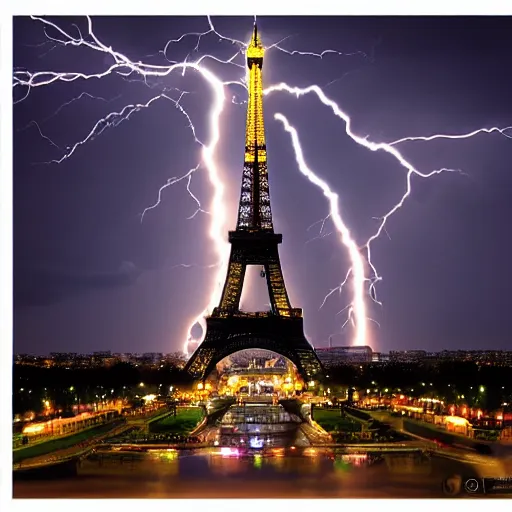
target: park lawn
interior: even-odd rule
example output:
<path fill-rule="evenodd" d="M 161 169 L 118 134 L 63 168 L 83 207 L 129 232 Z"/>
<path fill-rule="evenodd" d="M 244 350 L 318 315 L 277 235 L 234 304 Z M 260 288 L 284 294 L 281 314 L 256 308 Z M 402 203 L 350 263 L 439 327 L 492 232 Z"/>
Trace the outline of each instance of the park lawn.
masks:
<path fill-rule="evenodd" d="M 59 450 L 69 448 L 88 439 L 105 433 L 117 426 L 110 423 L 107 423 L 96 427 L 90 428 L 76 434 L 67 436 L 59 439 L 54 439 L 46 442 L 42 442 L 35 445 L 13 451 L 13 463 L 17 463 L 26 459 L 43 455 Z"/>
<path fill-rule="evenodd" d="M 203 418 L 203 409 L 195 407 L 191 408 L 178 408 L 176 416 L 170 415 L 162 419 L 151 423 L 149 428 L 152 433 L 159 433 L 185 435 L 192 431 Z"/>
<path fill-rule="evenodd" d="M 322 428 L 328 432 L 361 432 L 361 423 L 354 420 L 348 417 L 342 417 L 339 410 L 334 410 L 315 408 L 313 411 L 313 420 L 317 422 Z"/>

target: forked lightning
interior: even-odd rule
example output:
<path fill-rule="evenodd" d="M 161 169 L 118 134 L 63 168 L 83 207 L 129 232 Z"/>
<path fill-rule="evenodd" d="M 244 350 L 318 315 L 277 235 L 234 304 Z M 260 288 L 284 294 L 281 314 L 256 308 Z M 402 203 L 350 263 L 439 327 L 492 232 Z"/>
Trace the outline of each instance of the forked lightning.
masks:
<path fill-rule="evenodd" d="M 64 155 L 50 163 L 60 163 L 69 158 L 82 146 L 110 128 L 128 119 L 135 113 L 150 106 L 158 100 L 168 100 L 184 115 L 195 141 L 201 147 L 201 160 L 182 176 L 171 178 L 159 189 L 155 203 L 147 207 L 141 214 L 141 222 L 149 212 L 160 204 L 165 188 L 186 181 L 186 189 L 196 205 L 196 210 L 189 218 L 201 213 L 208 214 L 210 221 L 209 236 L 213 243 L 218 262 L 210 266 L 217 269 L 208 302 L 202 312 L 195 317 L 188 327 L 184 351 L 189 354 L 190 345 L 203 340 L 194 338 L 191 331 L 196 324 L 201 325 L 203 337 L 205 333 L 205 318 L 219 301 L 229 255 L 229 245 L 225 239 L 227 215 L 224 192 L 227 186 L 218 170 L 215 157 L 221 134 L 219 119 L 226 102 L 226 87 L 241 87 L 246 89 L 246 76 L 228 81 L 210 71 L 205 65 L 210 59 L 225 65 L 245 69 L 244 64 L 237 61 L 247 47 L 247 43 L 224 36 L 216 30 L 210 17 L 206 17 L 210 29 L 204 32 L 188 33 L 169 41 L 159 53 L 163 55 L 169 65 L 157 65 L 131 60 L 125 55 L 104 43 L 94 34 L 92 19 L 87 15 L 87 35 L 75 37 L 54 23 L 42 17 L 32 15 L 32 19 L 43 24 L 46 37 L 53 45 L 82 46 L 112 57 L 112 63 L 102 72 L 91 74 L 75 71 L 64 72 L 15 70 L 13 76 L 13 88 L 24 91 L 14 103 L 25 100 L 33 88 L 50 85 L 58 81 L 70 82 L 78 80 L 100 79 L 114 73 L 127 81 L 138 75 L 151 89 L 158 85 L 149 81 L 180 71 L 183 76 L 187 69 L 196 72 L 206 81 L 214 94 L 209 114 L 209 139 L 206 143 L 199 140 L 192 120 L 180 102 L 186 92 L 182 90 L 179 98 L 173 98 L 166 89 L 145 103 L 129 105 L 100 119 L 90 130 L 86 137 L 63 150 Z M 320 307 L 338 290 L 340 294 L 345 284 L 351 283 L 351 302 L 341 311 L 348 310 L 347 322 L 351 321 L 354 328 L 353 345 L 368 345 L 366 297 L 378 303 L 375 285 L 381 278 L 371 257 L 371 245 L 385 230 L 388 219 L 402 207 L 411 191 L 411 178 L 413 174 L 425 178 L 444 172 L 453 172 L 457 170 L 444 168 L 425 173 L 419 171 L 396 149 L 399 144 L 416 141 L 429 141 L 440 138 L 451 139 L 469 138 L 482 133 L 497 133 L 512 139 L 512 126 L 504 127 L 480 128 L 469 133 L 456 135 L 436 134 L 425 136 L 405 137 L 389 143 L 378 143 L 357 135 L 351 130 L 351 119 L 317 84 L 301 89 L 285 83 L 268 86 L 264 91 L 265 95 L 282 92 L 300 97 L 312 93 L 344 123 L 347 135 L 357 143 L 372 151 L 382 151 L 392 155 L 405 170 L 405 192 L 386 214 L 380 216 L 378 226 L 374 234 L 361 244 L 356 242 L 349 228 L 344 221 L 337 194 L 305 162 L 298 134 L 282 113 L 274 115 L 290 135 L 299 170 L 308 180 L 322 191 L 328 202 L 329 215 L 322 222 L 321 237 L 325 222 L 330 218 L 351 261 L 342 283 L 329 291 Z M 181 63 L 170 58 L 172 47 L 188 37 L 197 37 L 197 42 L 193 52 L 198 52 L 202 38 L 212 34 L 238 48 L 229 59 L 221 59 L 214 55 L 204 55 L 193 62 L 189 57 Z M 209 207 L 205 209 L 190 189 L 192 176 L 204 168 L 212 189 Z M 362 52 L 344 53 L 330 49 L 319 53 L 284 49 L 281 45 L 285 39 L 268 46 L 267 50 L 273 49 L 298 57 L 310 56 L 322 59 L 325 55 L 332 54 L 345 56 L 356 55 L 367 56 Z M 84 97 L 95 98 L 86 92 L 61 106 L 47 119 L 55 116 L 65 106 Z M 36 123 L 39 133 L 56 147 L 61 148 L 42 133 L 40 126 Z"/>

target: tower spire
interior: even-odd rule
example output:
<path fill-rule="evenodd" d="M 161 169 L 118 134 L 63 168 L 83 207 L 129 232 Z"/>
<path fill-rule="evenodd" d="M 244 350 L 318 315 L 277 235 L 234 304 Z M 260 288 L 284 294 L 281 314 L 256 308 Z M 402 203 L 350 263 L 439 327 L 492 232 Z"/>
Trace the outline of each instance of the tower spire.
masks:
<path fill-rule="evenodd" d="M 256 58 L 256 59 L 260 58 L 261 60 L 260 64 L 262 65 L 262 61 L 264 52 L 264 50 L 258 35 L 257 25 L 256 18 L 253 27 L 253 34 L 249 45 L 247 51 L 248 66 L 251 70 L 252 59 Z"/>
<path fill-rule="evenodd" d="M 267 166 L 267 160 L 263 111 L 262 69 L 263 65 L 264 49 L 259 38 L 256 21 L 255 21 L 251 40 L 246 52 L 247 64 L 249 70 L 248 85 L 248 100 L 245 145 L 244 166 L 237 224 L 237 231 L 273 231 L 273 227 L 270 202 Z"/>

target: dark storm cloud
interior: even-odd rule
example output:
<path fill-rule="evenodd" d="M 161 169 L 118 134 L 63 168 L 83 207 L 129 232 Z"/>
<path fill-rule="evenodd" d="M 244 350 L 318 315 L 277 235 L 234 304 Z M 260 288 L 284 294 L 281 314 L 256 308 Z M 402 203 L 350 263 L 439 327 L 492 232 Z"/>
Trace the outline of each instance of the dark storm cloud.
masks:
<path fill-rule="evenodd" d="M 68 298 L 90 292 L 98 292 L 102 290 L 133 285 L 141 273 L 132 262 L 123 262 L 117 271 L 108 273 L 80 274 L 65 273 L 48 269 L 20 268 L 15 271 L 14 285 L 14 307 L 18 309 L 49 305 L 63 301 Z"/>

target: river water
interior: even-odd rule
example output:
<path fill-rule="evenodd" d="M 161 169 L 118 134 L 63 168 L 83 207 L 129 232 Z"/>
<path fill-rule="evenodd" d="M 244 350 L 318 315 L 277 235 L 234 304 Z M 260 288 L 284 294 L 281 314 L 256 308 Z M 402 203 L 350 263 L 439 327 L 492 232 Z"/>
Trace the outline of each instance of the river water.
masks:
<path fill-rule="evenodd" d="M 402 455 L 393 454 L 373 459 L 367 455 L 346 455 L 327 450 L 308 449 L 296 452 L 276 448 L 264 454 L 254 451 L 243 454 L 232 448 L 180 452 L 166 449 L 124 455 L 120 452 L 109 452 L 84 461 L 75 477 L 45 481 L 15 481 L 13 490 L 14 498 L 399 498 L 447 498 L 443 488 L 443 480 L 454 475 L 466 477 L 479 476 L 475 466 L 452 460 L 408 454 Z M 462 492 L 461 497 L 469 497 Z"/>

